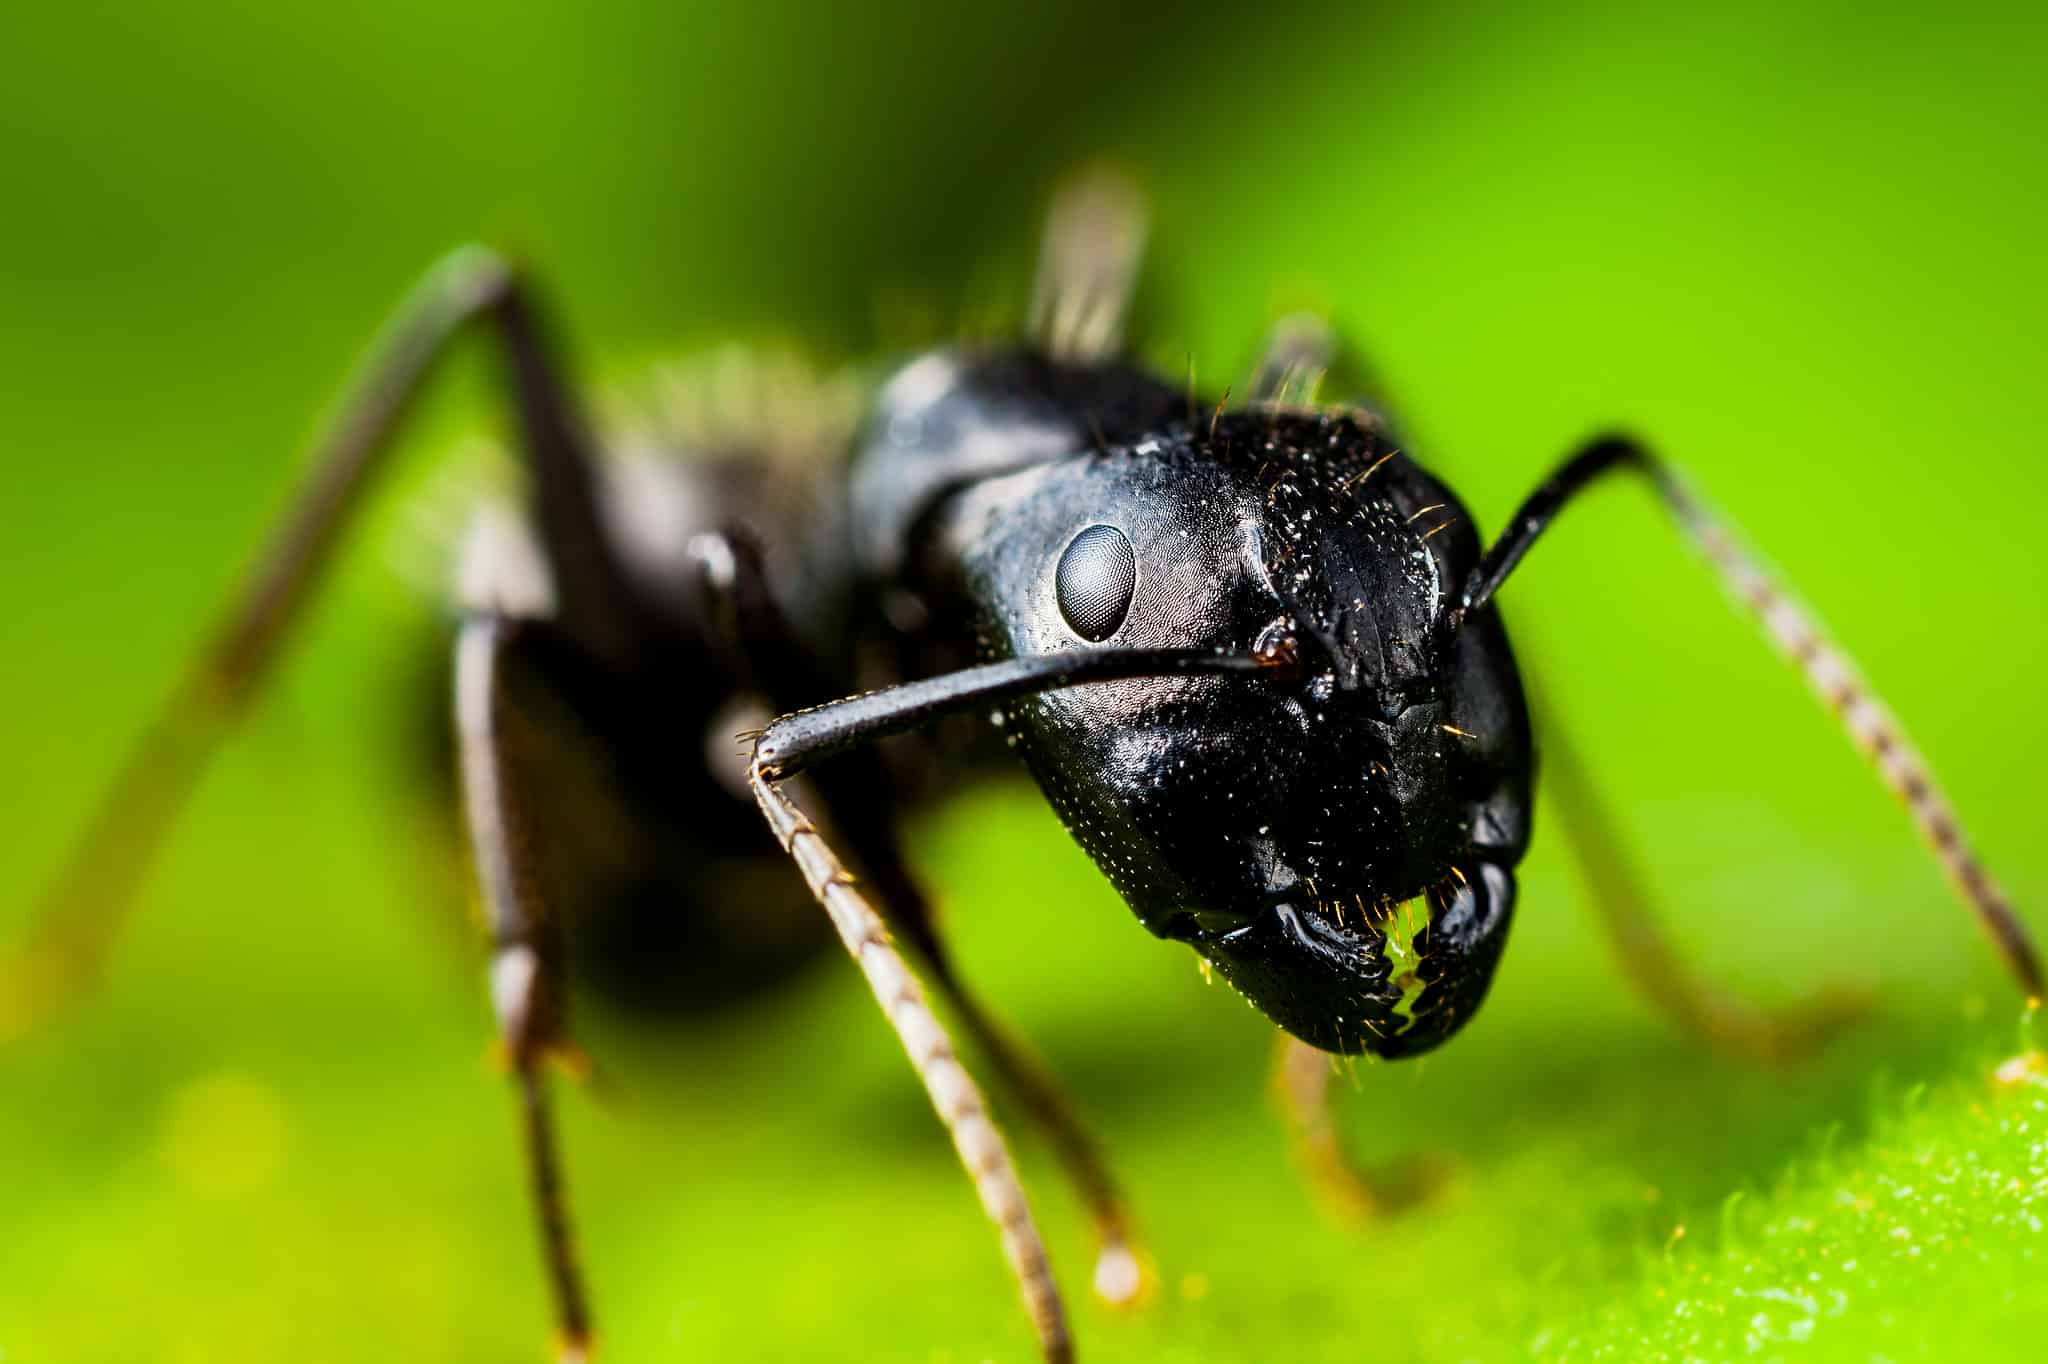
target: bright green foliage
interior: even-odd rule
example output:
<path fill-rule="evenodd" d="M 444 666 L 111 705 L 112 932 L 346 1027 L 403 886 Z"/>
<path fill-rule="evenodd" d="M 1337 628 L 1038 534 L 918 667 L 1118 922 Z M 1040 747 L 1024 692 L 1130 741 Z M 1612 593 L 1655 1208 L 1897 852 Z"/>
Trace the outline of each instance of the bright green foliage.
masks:
<path fill-rule="evenodd" d="M 2044 1211 L 2048 1211 L 2048 1089 L 2035 1051 L 2007 1066 L 2006 1094 L 1988 1095 L 1982 1087 L 1950 1085 L 1942 1093 L 1915 1089 L 1885 1108 L 1864 1146 L 1850 1151 L 1829 1150 L 1794 1164 L 1768 1199 L 1729 1198 L 1722 1211 L 1720 1244 L 1702 1253 L 1677 1253 L 1647 1270 L 1635 1291 L 1587 1325 L 1542 1333 L 1531 1350 L 1545 1359 L 1664 1359 L 1750 1357 L 2022 1359 L 2048 1327 L 2048 1305 L 2040 1291 Z"/>

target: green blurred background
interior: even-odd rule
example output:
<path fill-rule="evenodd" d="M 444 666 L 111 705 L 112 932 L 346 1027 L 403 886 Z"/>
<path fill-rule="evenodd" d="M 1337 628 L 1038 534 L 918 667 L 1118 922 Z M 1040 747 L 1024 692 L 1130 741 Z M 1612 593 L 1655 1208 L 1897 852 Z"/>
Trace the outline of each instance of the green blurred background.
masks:
<path fill-rule="evenodd" d="M 1 933 L 19 934 L 34 890 L 288 491 L 298 450 L 360 347 L 424 262 L 475 236 L 515 245 L 540 267 L 591 376 L 731 336 L 795 338 L 838 361 L 1017 279 L 1047 187 L 1078 160 L 1108 153 L 1137 167 L 1155 200 L 1154 354 L 1220 388 L 1282 310 L 1321 306 L 1370 352 L 1418 447 L 1492 527 L 1573 439 L 1614 422 L 1651 434 L 1735 517 L 1855 651 L 1925 747 L 2023 911 L 2044 930 L 2041 494 L 2045 20 L 2039 10 L 1732 4 L 1698 14 L 1603 5 L 920 10 L 496 4 L 281 6 L 234 2 L 0 8 L 0 573 Z M 1506 596 L 1526 664 L 1598 761 L 1679 933 L 1713 974 L 1772 1000 L 1843 975 L 1883 986 L 1873 1022 L 1807 1068 L 1765 1072 L 1703 1053 L 1628 993 L 1547 838 L 1528 863 L 1520 926 L 1486 1014 L 1425 1062 L 1360 1069 L 1341 1099 L 1368 1154 L 1445 1153 L 1459 1172 L 1436 1204 L 1363 1229 L 1319 1209 L 1295 1173 L 1263 1085 L 1272 1029 L 1135 925 L 1025 786 L 977 791 L 918 825 L 919 858 L 945 893 L 969 968 L 1074 1085 L 1130 1183 L 1161 1270 L 1151 1308 L 1120 1318 L 1085 1301 L 1083 1230 L 1035 1142 L 1022 1152 L 1090 1360 L 2038 1359 L 2045 1091 L 1990 1078 L 2023 1044 L 2019 1001 L 1895 808 L 1633 489 L 1577 510 Z M 395 572 L 434 452 L 494 416 L 468 364 L 435 401 L 277 685 L 203 785 L 102 993 L 0 1058 L 0 1360 L 539 1360 L 546 1320 L 505 1093 L 481 1059 L 488 1026 L 459 865 L 417 779 L 409 701 L 434 612 Z M 566 1100 L 570 1169 L 610 1359 L 1026 1359 L 1029 1342 L 987 1227 L 856 976 L 832 961 L 785 992 L 670 1036 L 589 1020 L 617 1097 Z"/>

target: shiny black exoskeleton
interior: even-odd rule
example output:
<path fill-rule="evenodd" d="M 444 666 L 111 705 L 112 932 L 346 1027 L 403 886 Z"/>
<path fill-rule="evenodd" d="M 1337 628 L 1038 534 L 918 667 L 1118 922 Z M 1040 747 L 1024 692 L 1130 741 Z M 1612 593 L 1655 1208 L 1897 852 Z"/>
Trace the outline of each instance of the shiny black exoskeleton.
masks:
<path fill-rule="evenodd" d="M 1394 446 L 1381 419 L 1363 409 L 1297 410 L 1275 405 L 1218 413 L 1123 365 L 1071 367 L 1025 351 L 923 356 L 887 385 L 854 466 L 853 486 L 900 491 L 896 501 L 861 508 L 855 524 L 886 527 L 875 564 L 987 657 L 1017 657 L 1099 647 L 1202 648 L 1291 658 L 1293 685 L 1226 677 L 1133 678 L 1024 697 L 1005 706 L 1004 721 L 1064 822 L 1155 935 L 1189 942 L 1276 1022 L 1322 1049 L 1400 1056 L 1445 1040 L 1479 1005 L 1505 940 L 1515 894 L 1512 870 L 1527 845 L 1531 759 L 1528 716 L 1504 632 L 1491 609 L 1461 620 L 1457 594 L 1481 555 L 1476 533 L 1452 494 Z"/>
<path fill-rule="evenodd" d="M 1623 435 L 1596 437 L 1556 469 L 1485 549 L 1455 496 L 1398 448 L 1371 409 L 1289 404 L 1290 377 L 1303 365 L 1318 374 L 1331 352 L 1280 333 L 1243 408 L 1210 407 L 1121 362 L 1111 346 L 944 352 L 919 357 L 885 386 L 852 465 L 853 525 L 879 528 L 859 566 L 876 599 L 897 602 L 911 681 L 778 717 L 755 741 L 749 781 L 764 815 L 866 973 L 998 1224 L 1049 1360 L 1069 1357 L 1056 1291 L 1022 1215 L 1022 1192 L 940 1032 L 883 948 L 884 921 L 782 785 L 819 762 L 957 714 L 992 710 L 1070 830 L 1154 935 L 1186 942 L 1293 1037 L 1329 1052 L 1408 1056 L 1438 1045 L 1472 1018 L 1490 983 L 1514 915 L 1515 869 L 1528 843 L 1533 757 L 1529 708 L 1492 598 L 1545 529 L 1579 492 L 1611 470 L 1638 473 L 1899 793 L 2030 995 L 2043 979 L 2028 937 L 1968 847 L 1921 761 L 1841 655 L 1646 447 Z M 1844 1016 L 1838 1000 L 1781 1020 L 1721 996 L 1691 977 L 1656 931 L 1586 782 L 1565 762 L 1560 792 L 1580 823 L 1577 847 L 1628 970 L 1673 1015 L 1724 1046 L 1777 1058 L 1809 1046 Z M 1107 1198 L 1096 1203 L 1106 1248 L 1096 1283 L 1118 1283 L 1121 1214 Z M 1089 338 L 1093 272 L 1074 271 L 1075 334 Z M 1313 1054 L 1297 1104 L 1306 1132 L 1321 1130 Z M 1070 1170 L 1085 1189 L 1094 1180 L 1083 1142 L 1067 1140 Z"/>

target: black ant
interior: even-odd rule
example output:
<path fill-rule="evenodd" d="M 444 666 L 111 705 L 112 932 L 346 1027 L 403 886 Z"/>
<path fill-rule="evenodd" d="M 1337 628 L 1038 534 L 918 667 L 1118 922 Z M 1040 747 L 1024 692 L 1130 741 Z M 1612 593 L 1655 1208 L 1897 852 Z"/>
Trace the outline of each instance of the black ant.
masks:
<path fill-rule="evenodd" d="M 592 1331 L 555 1154 L 542 1061 L 571 1051 L 561 983 L 563 923 L 592 892 L 564 824 L 591 817 L 562 795 L 552 735 L 573 728 L 599 756 L 627 826 L 628 882 L 662 888 L 678 917 L 708 900 L 787 901 L 797 881 L 740 875 L 776 852 L 707 755 L 705 737 L 749 693 L 783 713 L 751 738 L 743 784 L 874 989 L 995 1222 L 1047 1360 L 1073 1357 L 1060 1297 L 1004 1142 L 896 943 L 908 941 L 955 1015 L 1056 1146 L 1101 1238 L 1097 1291 L 1128 1300 L 1143 1277 L 1115 1186 L 1058 1088 L 965 989 L 896 843 L 902 788 L 879 741 L 962 715 L 993 717 L 1072 832 L 1154 935 L 1186 943 L 1292 1036 L 1288 1086 L 1309 1142 L 1335 1150 L 1312 1049 L 1403 1058 L 1440 1045 L 1479 1008 L 1506 942 L 1536 767 L 1529 709 L 1494 598 L 1528 550 L 1579 491 L 1611 471 L 1639 475 L 1813 686 L 1906 807 L 2030 997 L 2042 993 L 2034 950 L 1912 747 L 1848 662 L 1653 454 L 1628 436 L 1600 436 L 1565 461 L 1486 546 L 1456 496 L 1411 457 L 1372 407 L 1313 402 L 1335 349 L 1321 327 L 1293 322 L 1275 334 L 1240 406 L 1203 398 L 1124 359 L 1123 332 L 1139 260 L 1143 214 L 1123 182 L 1096 176 L 1055 201 L 1027 341 L 924 353 L 882 385 L 843 465 L 774 474 L 676 460 L 636 491 L 600 456 L 563 381 L 523 273 L 486 250 L 455 253 L 405 303 L 319 452 L 310 483 L 215 638 L 140 744 L 47 902 L 38 937 L 10 979 L 17 1021 L 90 978 L 151 853 L 229 722 L 258 687 L 420 388 L 457 335 L 481 328 L 502 346 L 531 500 L 524 527 L 468 544 L 455 643 L 455 714 L 467 827 L 492 931 L 491 994 L 517 1088 L 564 1359 L 584 1357 Z M 1801 1048 L 1839 1017 L 1839 1002 L 1780 1019 L 1718 994 L 1686 972 L 1633 894 L 1577 767 L 1551 748 L 1626 964 L 1658 1001 L 1713 1039 L 1770 1056 Z"/>

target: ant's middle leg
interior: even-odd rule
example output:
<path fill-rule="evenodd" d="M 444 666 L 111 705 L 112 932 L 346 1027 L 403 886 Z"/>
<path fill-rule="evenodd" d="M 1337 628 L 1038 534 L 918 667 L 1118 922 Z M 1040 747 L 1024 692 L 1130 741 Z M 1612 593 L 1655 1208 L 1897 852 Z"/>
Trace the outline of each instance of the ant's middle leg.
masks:
<path fill-rule="evenodd" d="M 852 751 L 808 774 L 817 806 L 859 866 L 890 928 L 911 942 L 928 965 L 934 984 L 1007 1087 L 1050 1140 L 1093 1225 L 1100 1247 L 1092 1284 L 1100 1297 L 1118 1306 L 1132 1303 L 1145 1287 L 1141 1256 L 1132 1247 L 1129 1215 L 1119 1188 L 1074 1106 L 1050 1071 L 1001 1025 L 963 981 L 942 938 L 934 908 L 904 858 L 896 831 L 899 815 L 887 766 L 878 750 Z M 719 622 L 742 670 L 777 711 L 793 711 L 841 696 L 849 689 L 830 677 L 798 642 L 769 593 L 759 549 L 745 532 L 731 530 L 692 542 L 710 618 Z"/>

